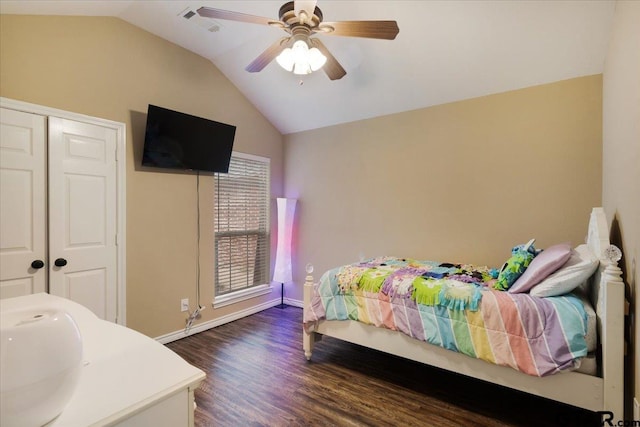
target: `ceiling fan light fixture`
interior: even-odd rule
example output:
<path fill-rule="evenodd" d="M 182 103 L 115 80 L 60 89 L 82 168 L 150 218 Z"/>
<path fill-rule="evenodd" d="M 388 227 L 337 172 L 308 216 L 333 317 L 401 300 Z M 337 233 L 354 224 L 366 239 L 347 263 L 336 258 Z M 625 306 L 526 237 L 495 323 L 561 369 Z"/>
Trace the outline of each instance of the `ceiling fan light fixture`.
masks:
<path fill-rule="evenodd" d="M 285 48 L 276 58 L 277 63 L 283 68 L 290 72 L 294 69 L 293 68 L 295 61 L 294 62 L 293 52 L 291 48 Z"/>
<path fill-rule="evenodd" d="M 308 63 L 304 63 L 300 62 L 295 64 L 293 69 L 293 73 L 297 75 L 303 75 L 310 74 L 312 71 Z"/>
<path fill-rule="evenodd" d="M 321 53 L 319 49 L 314 47 L 309 50 L 308 54 L 309 64 L 312 71 L 316 71 L 324 66 L 327 60 L 326 56 Z"/>
<path fill-rule="evenodd" d="M 280 7 L 277 20 L 265 17 L 203 6 L 197 9 L 197 14 L 202 17 L 270 26 L 284 30 L 289 35 L 272 44 L 248 65 L 245 70 L 252 73 L 260 72 L 275 59 L 285 70 L 298 74 L 308 74 L 323 68 L 325 73 L 330 80 L 339 80 L 347 74 L 344 69 L 319 38 L 310 38 L 316 34 L 330 34 L 334 36 L 394 40 L 399 32 L 397 22 L 392 20 L 368 20 L 324 22 L 323 12 L 316 5 L 318 0 L 297 0 L 286 2 Z"/>
<path fill-rule="evenodd" d="M 305 40 L 298 40 L 293 44 L 292 48 L 285 48 L 276 59 L 279 65 L 286 70 L 295 74 L 300 75 L 308 74 L 321 68 L 325 63 L 327 59 L 318 49 L 314 47 L 309 50 L 309 46 Z"/>

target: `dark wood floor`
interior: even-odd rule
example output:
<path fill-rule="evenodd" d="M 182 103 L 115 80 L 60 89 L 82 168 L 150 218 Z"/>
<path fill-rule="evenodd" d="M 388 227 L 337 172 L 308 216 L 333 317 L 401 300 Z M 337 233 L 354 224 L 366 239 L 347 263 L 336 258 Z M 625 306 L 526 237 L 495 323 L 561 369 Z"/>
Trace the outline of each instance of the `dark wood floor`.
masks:
<path fill-rule="evenodd" d="M 189 362 L 205 371 L 208 376 L 195 394 L 197 405 L 195 423 L 197 427 L 229 426 L 505 426 L 596 426 L 601 424 L 596 414 L 426 366 L 327 337 L 315 345 L 311 363 L 305 359 L 302 349 L 302 310 L 294 306 L 283 309 L 273 308 L 166 345 Z"/>

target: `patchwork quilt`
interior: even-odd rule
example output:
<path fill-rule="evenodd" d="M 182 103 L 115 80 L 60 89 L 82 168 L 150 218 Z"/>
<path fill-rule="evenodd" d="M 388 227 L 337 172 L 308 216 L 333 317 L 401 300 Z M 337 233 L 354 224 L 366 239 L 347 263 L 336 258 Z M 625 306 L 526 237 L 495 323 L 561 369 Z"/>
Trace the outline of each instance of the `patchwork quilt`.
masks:
<path fill-rule="evenodd" d="M 326 272 L 317 284 L 309 307 L 305 310 L 304 327 L 311 333 L 317 320 L 353 320 L 401 332 L 414 338 L 499 365 L 507 366 L 533 376 L 544 376 L 579 366 L 579 360 L 587 354 L 586 334 L 587 330 L 587 317 L 582 300 L 575 294 L 541 298 L 522 293 L 513 294 L 491 288 L 497 277 L 497 270 L 486 267 L 387 257 L 386 256 L 335 268 Z"/>

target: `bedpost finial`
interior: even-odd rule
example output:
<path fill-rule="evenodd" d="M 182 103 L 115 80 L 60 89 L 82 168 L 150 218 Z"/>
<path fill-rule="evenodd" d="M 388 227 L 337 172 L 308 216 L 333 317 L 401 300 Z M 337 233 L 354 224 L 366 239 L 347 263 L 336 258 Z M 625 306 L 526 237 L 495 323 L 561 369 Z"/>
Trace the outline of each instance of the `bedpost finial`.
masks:
<path fill-rule="evenodd" d="M 610 245 L 603 250 L 603 258 L 607 261 L 607 265 L 605 267 L 604 273 L 607 277 L 609 281 L 619 283 L 623 283 L 622 278 L 622 271 L 618 265 L 618 261 L 620 261 L 622 257 L 622 253 L 620 249 L 614 245 Z"/>
<path fill-rule="evenodd" d="M 313 284 L 313 278 L 312 274 L 314 270 L 314 268 L 312 264 L 311 263 L 307 263 L 305 267 L 306 272 L 307 274 L 305 278 L 305 283 L 308 284 Z"/>
<path fill-rule="evenodd" d="M 612 264 L 616 265 L 622 258 L 622 253 L 620 249 L 616 246 L 614 245 L 609 245 L 608 247 L 604 249 L 603 254 L 604 258 Z"/>

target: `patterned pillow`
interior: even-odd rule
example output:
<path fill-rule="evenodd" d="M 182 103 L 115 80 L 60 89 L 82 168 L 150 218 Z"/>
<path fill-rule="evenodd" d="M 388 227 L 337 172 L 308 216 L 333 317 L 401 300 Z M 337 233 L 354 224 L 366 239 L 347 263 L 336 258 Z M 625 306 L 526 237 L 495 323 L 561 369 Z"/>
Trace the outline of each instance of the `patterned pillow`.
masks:
<path fill-rule="evenodd" d="M 495 289 L 505 291 L 509 289 L 513 284 L 524 272 L 536 255 L 536 251 L 533 245 L 536 239 L 532 239 L 524 245 L 515 246 L 512 250 L 512 255 L 505 263 L 501 269 L 497 280 L 493 286 Z"/>

